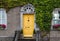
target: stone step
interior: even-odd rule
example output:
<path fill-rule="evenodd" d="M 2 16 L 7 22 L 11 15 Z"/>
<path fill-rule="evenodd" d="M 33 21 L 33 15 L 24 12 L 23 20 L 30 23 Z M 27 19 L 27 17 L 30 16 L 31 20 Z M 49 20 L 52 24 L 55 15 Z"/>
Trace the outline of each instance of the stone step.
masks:
<path fill-rule="evenodd" d="M 18 41 L 36 41 L 36 39 L 18 39 Z"/>

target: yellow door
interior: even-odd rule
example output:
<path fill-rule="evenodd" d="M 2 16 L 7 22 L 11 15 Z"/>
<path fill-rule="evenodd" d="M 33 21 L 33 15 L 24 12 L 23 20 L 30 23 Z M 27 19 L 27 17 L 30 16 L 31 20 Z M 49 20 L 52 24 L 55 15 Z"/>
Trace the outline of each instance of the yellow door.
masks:
<path fill-rule="evenodd" d="M 24 14 L 23 17 L 23 36 L 26 37 L 33 37 L 34 25 L 34 15 L 32 14 Z"/>

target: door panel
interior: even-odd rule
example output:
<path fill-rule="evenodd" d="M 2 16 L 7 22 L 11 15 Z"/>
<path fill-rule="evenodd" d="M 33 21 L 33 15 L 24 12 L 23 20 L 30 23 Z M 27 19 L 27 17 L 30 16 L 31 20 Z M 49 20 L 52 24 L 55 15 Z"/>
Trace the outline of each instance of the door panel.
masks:
<path fill-rule="evenodd" d="M 27 14 L 23 15 L 23 36 L 26 37 L 33 37 L 34 25 L 34 15 L 32 14 Z"/>

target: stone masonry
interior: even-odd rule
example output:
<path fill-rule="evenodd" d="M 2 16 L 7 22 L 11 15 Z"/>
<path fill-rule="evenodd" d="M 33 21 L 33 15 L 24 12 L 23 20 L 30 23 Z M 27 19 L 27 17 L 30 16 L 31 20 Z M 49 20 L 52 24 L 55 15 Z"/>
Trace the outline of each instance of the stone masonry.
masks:
<path fill-rule="evenodd" d="M 60 31 L 50 31 L 50 41 L 60 41 Z"/>
<path fill-rule="evenodd" d="M 15 30 L 20 29 L 20 14 L 19 10 L 20 12 L 20 7 L 16 7 L 11 9 L 7 12 L 7 29 L 5 30 L 0 30 L 0 41 L 5 41 L 2 39 L 6 39 L 3 37 L 7 37 L 5 38 L 10 37 L 11 40 L 11 37 L 14 37 Z"/>

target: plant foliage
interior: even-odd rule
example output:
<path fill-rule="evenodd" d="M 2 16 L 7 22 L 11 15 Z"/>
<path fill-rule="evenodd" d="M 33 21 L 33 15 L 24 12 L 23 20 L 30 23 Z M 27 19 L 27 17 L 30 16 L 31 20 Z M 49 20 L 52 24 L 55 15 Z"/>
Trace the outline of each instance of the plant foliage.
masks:
<path fill-rule="evenodd" d="M 0 7 L 6 8 L 7 10 L 11 8 L 17 7 L 18 6 L 22 6 L 26 4 L 30 3 L 35 7 L 36 15 L 36 22 L 39 26 L 41 31 L 49 31 L 50 29 L 52 16 L 52 12 L 54 9 L 55 8 L 59 8 L 60 6 L 60 0 L 1 0 L 0 3 L 1 4 Z"/>

